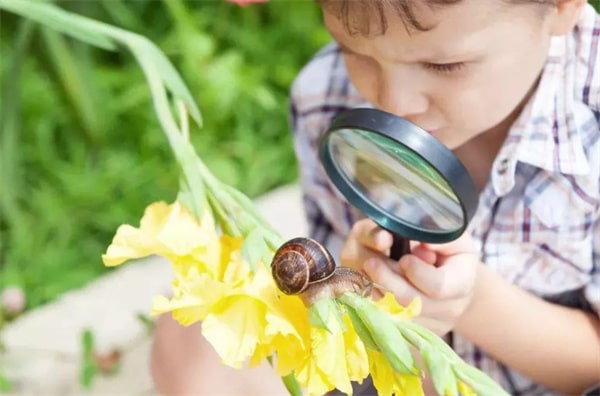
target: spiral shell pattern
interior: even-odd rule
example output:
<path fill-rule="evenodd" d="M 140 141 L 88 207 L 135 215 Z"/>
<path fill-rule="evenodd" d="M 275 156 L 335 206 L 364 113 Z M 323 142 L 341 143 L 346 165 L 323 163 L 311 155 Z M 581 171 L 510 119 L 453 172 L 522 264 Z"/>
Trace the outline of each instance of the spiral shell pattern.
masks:
<path fill-rule="evenodd" d="M 302 293 L 310 284 L 324 280 L 332 275 L 336 266 L 335 262 L 333 258 L 326 248 L 316 241 L 309 238 L 295 238 L 286 242 L 276 251 L 271 264 L 273 277 L 279 289 L 286 294 L 295 294 Z"/>

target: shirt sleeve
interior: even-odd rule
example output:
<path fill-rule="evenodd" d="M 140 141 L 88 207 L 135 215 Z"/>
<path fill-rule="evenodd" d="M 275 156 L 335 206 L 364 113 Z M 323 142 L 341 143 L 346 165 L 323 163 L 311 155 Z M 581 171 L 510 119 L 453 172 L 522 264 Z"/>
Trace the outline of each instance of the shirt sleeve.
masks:
<path fill-rule="evenodd" d="M 331 193 L 326 176 L 321 168 L 318 156 L 318 141 L 319 131 L 325 121 L 313 116 L 312 120 L 305 115 L 299 114 L 293 93 L 290 102 L 290 123 L 294 138 L 294 146 L 300 170 L 300 185 L 303 196 L 303 206 L 309 229 L 308 236 L 324 244 L 336 258 L 339 253 L 343 239 L 335 229 L 325 210 L 334 211 L 338 204 Z"/>
<path fill-rule="evenodd" d="M 585 82 L 582 94 L 583 101 L 592 111 L 596 120 L 596 127 L 592 129 L 591 137 L 586 143 L 587 150 L 590 154 L 588 155 L 592 169 L 600 170 L 600 71 L 600 51 L 598 51 L 598 43 L 600 39 L 600 15 L 587 3 L 586 10 L 582 13 L 583 23 L 586 28 L 579 32 L 581 41 L 582 56 L 588 60 L 586 69 L 581 72 L 585 75 Z M 592 261 L 591 278 L 584 290 L 584 295 L 596 313 L 600 316 L 600 206 L 597 206 L 595 220 L 592 226 Z M 600 173 L 598 173 L 598 183 L 597 188 L 598 194 L 596 203 L 600 203 Z"/>

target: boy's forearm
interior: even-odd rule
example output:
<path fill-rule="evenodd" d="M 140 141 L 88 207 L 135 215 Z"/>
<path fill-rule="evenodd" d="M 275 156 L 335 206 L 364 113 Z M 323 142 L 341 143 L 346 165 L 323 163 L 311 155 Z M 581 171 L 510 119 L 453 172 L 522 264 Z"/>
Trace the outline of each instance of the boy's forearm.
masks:
<path fill-rule="evenodd" d="M 472 304 L 456 326 L 457 333 L 470 340 L 479 347 L 513 369 L 548 387 L 567 394 L 580 394 L 588 387 L 600 381 L 600 320 L 596 317 L 581 311 L 549 303 L 510 284 L 482 264 L 479 273 L 479 280 Z"/>

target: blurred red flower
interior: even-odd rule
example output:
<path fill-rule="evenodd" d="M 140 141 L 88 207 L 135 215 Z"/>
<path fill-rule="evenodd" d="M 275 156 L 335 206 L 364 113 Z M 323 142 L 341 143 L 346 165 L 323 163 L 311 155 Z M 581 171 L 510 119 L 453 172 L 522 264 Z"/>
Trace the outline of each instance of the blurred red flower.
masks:
<path fill-rule="evenodd" d="M 241 6 L 246 6 L 252 3 L 259 3 L 266 2 L 269 0 L 225 0 L 232 3 L 235 3 Z"/>

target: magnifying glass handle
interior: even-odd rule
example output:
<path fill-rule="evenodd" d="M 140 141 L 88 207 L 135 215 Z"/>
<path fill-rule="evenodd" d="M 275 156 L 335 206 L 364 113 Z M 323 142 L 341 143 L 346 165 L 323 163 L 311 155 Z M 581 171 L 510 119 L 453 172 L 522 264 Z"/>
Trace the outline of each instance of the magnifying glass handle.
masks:
<path fill-rule="evenodd" d="M 392 232 L 393 239 L 393 243 L 390 249 L 390 259 L 397 260 L 404 255 L 410 252 L 409 239 L 398 235 Z"/>

